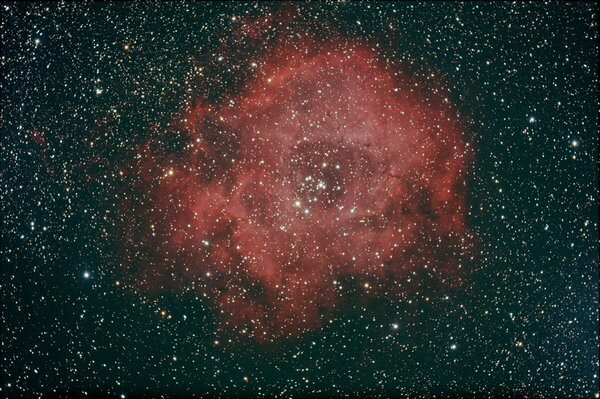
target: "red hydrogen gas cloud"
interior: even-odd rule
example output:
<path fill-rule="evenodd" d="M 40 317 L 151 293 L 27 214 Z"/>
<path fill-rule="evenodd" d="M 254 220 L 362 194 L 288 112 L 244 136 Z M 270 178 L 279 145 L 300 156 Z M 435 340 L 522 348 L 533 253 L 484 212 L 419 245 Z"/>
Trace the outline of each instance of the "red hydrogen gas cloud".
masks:
<path fill-rule="evenodd" d="M 137 279 L 151 287 L 183 287 L 206 296 L 215 304 L 222 328 L 243 329 L 258 340 L 294 335 L 317 328 L 341 300 L 338 279 L 348 278 L 375 293 L 398 294 L 415 273 L 425 270 L 443 282 L 456 279 L 469 252 L 469 232 L 465 223 L 465 175 L 469 154 L 457 114 L 437 90 L 423 91 L 416 80 L 384 63 L 375 51 L 361 44 L 337 41 L 326 44 L 299 40 L 293 44 L 281 44 L 258 60 L 255 73 L 236 94 L 213 104 L 198 97 L 182 117 L 183 145 L 171 152 L 151 140 L 140 149 L 140 161 L 135 171 L 140 177 L 139 189 L 146 194 L 134 216 L 143 220 L 130 230 L 130 252 L 137 266 Z"/>

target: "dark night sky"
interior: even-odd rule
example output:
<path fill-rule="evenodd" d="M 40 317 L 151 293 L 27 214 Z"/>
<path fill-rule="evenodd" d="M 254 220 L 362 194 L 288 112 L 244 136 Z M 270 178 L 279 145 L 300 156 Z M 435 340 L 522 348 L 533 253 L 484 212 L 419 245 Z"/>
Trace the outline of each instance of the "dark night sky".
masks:
<path fill-rule="evenodd" d="M 277 397 L 336 396 L 598 397 L 598 269 L 597 6 L 592 3 L 472 3 L 350 2 L 333 3 L 89 3 L 2 3 L 1 263 L 1 392 L 8 397 L 104 396 L 108 397 L 209 396 Z M 440 254 L 448 238 L 433 227 L 427 240 L 410 244 L 441 268 L 399 293 L 389 288 L 406 270 L 417 271 L 422 265 L 402 257 L 406 269 L 378 278 L 358 269 L 339 276 L 346 288 L 335 291 L 340 305 L 319 325 L 272 324 L 273 339 L 259 342 L 233 321 L 233 327 L 219 318 L 230 281 L 204 278 L 191 288 L 187 268 L 204 272 L 207 263 L 194 258 L 201 250 L 184 240 L 176 256 L 165 253 L 161 242 L 154 247 L 149 218 L 158 225 L 158 243 L 181 214 L 172 209 L 192 206 L 194 198 L 168 202 L 170 188 L 207 190 L 246 176 L 223 160 L 249 132 L 228 122 L 211 122 L 219 138 L 206 141 L 220 149 L 193 172 L 182 173 L 191 157 L 186 136 L 173 122 L 198 98 L 213 105 L 262 98 L 252 90 L 263 68 L 282 68 L 295 45 L 279 46 L 282 37 L 316 37 L 314 52 L 328 62 L 345 43 L 364 43 L 351 48 L 352 55 L 367 47 L 384 64 L 422 86 L 424 95 L 440 92 L 448 99 L 472 156 L 459 181 L 467 191 L 454 193 L 466 227 L 461 233 L 473 243 L 458 284 L 445 284 L 446 265 L 451 271 L 456 257 Z M 148 180 L 149 169 L 173 165 L 175 186 L 161 186 L 169 174 Z M 321 105 L 335 104 L 341 86 L 335 86 Z M 230 114 L 249 124 L 251 119 L 232 103 Z M 311 89 L 326 82 L 311 76 L 300 82 Z M 255 280 L 250 290 L 268 290 L 270 282 Z M 292 328 L 297 336 L 275 337 L 279 328 Z M 423 150 L 448 152 L 441 140 Z M 329 284 L 329 277 L 312 264 L 310 271 Z M 275 300 L 262 291 L 252 299 L 265 298 L 267 310 Z M 347 188 L 360 168 L 340 178 Z M 270 93 L 278 93 L 297 83 L 285 81 Z M 406 210 L 398 220 L 423 220 Z M 265 113 L 261 123 L 272 129 L 273 115 Z M 238 144 L 243 157 L 254 156 L 251 148 Z M 441 183 L 434 181 L 426 190 L 432 197 Z M 284 58 L 269 57 L 273 48 L 283 50 Z M 253 179 L 269 178 L 249 166 Z M 274 241 L 268 252 L 287 247 Z M 374 177 L 357 182 L 369 188 Z M 321 224 L 333 229 L 333 222 L 325 217 Z M 214 195 L 204 207 L 218 206 Z M 317 109 L 300 115 L 300 124 Z M 417 96 L 403 88 L 398 96 Z M 235 270 L 251 268 L 240 261 Z"/>

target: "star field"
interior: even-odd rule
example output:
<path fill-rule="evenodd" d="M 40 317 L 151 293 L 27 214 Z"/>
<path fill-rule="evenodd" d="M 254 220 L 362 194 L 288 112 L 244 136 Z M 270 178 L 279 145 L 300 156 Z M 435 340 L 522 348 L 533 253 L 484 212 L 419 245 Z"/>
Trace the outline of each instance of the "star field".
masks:
<path fill-rule="evenodd" d="M 2 3 L 1 263 L 1 393 L 7 397 L 387 397 L 598 397 L 598 269 L 597 6 L 593 3 L 472 3 L 345 2 L 317 3 Z"/>

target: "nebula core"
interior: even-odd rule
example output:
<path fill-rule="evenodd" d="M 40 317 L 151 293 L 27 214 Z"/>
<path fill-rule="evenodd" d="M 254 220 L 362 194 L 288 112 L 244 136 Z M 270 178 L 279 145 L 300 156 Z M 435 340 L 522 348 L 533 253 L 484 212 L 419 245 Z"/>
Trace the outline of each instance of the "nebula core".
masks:
<path fill-rule="evenodd" d="M 465 174 L 471 156 L 459 116 L 438 88 L 427 86 L 383 61 L 381 55 L 367 45 L 341 40 L 321 41 L 305 39 L 280 42 L 254 62 L 255 72 L 236 93 L 215 103 L 198 96 L 174 123 L 178 134 L 164 134 L 178 142 L 172 146 L 158 145 L 152 138 L 140 148 L 140 158 L 132 172 L 142 177 L 138 190 L 144 193 L 143 200 L 127 209 L 138 220 L 127 233 L 133 273 L 140 284 L 155 289 L 185 289 L 201 293 L 214 303 L 222 328 L 243 330 L 258 340 L 297 336 L 304 331 L 317 329 L 342 300 L 340 281 L 352 281 L 369 295 L 399 295 L 409 289 L 411 278 L 424 270 L 444 284 L 458 281 L 472 241 L 465 220 Z"/>

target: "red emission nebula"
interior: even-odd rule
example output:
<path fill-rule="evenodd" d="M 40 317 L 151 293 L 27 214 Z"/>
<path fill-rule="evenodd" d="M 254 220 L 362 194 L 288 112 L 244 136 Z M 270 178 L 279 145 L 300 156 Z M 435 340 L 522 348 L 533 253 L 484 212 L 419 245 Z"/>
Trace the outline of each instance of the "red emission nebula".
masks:
<path fill-rule="evenodd" d="M 140 159 L 132 171 L 144 199 L 128 210 L 134 220 L 127 232 L 130 270 L 138 284 L 151 290 L 166 289 L 184 290 L 208 298 L 213 304 L 222 330 L 245 331 L 257 341 L 292 336 L 319 328 L 343 300 L 341 282 L 351 282 L 366 296 L 406 294 L 412 278 L 424 271 L 442 283 L 457 282 L 472 245 L 465 219 L 465 173 L 471 157 L 457 113 L 437 89 L 423 90 L 416 80 L 388 65 L 368 46 L 336 40 L 325 44 L 300 40 L 277 45 L 256 61 L 254 73 L 237 92 L 214 104 L 197 97 L 175 123 L 186 144 L 170 153 L 151 139 L 140 148 Z"/>

